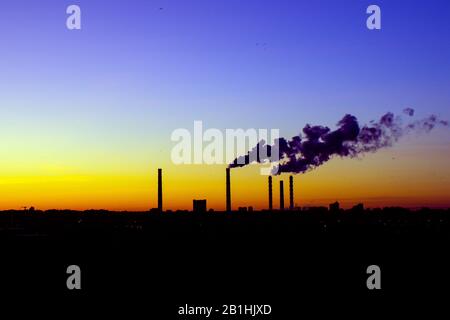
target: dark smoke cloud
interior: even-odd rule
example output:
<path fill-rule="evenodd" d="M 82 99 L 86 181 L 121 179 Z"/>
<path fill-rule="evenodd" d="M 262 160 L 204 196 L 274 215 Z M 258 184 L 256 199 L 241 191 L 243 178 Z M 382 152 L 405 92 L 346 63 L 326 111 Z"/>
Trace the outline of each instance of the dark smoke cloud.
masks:
<path fill-rule="evenodd" d="M 235 159 L 233 163 L 229 165 L 230 168 L 241 167 L 253 162 L 261 163 L 265 161 L 271 161 L 271 153 L 279 151 L 280 159 L 272 174 L 291 173 L 302 173 L 315 168 L 321 165 L 336 156 L 347 157 L 353 157 L 391 146 L 404 135 L 411 132 L 429 132 L 437 126 L 449 126 L 448 121 L 441 120 L 432 115 L 424 119 L 414 121 L 404 125 L 401 117 L 389 112 L 384 115 L 377 121 L 371 121 L 368 125 L 360 126 L 356 117 L 348 114 L 343 117 L 337 124 L 338 129 L 331 131 L 329 127 L 307 125 L 302 129 L 303 133 L 288 140 L 284 138 L 277 139 L 274 145 L 267 145 L 264 140 L 260 141 L 248 154 Z M 414 115 L 414 109 L 407 108 L 402 111 L 410 117 Z"/>

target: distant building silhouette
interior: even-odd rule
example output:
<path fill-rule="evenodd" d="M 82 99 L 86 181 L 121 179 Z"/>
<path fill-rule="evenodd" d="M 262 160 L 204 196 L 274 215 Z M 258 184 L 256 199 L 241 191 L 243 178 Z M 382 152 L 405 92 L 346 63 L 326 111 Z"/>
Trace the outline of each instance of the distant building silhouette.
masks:
<path fill-rule="evenodd" d="M 361 203 L 358 204 L 354 206 L 353 206 L 351 210 L 354 211 L 360 212 L 364 211 L 364 205 Z"/>
<path fill-rule="evenodd" d="M 339 212 L 340 208 L 340 206 L 339 202 L 336 201 L 336 202 L 330 204 L 329 207 L 329 211 L 332 212 Z"/>
<path fill-rule="evenodd" d="M 195 200 L 194 198 L 193 203 L 193 212 L 198 213 L 206 213 L 207 211 L 207 200 L 203 199 L 204 200 Z"/>

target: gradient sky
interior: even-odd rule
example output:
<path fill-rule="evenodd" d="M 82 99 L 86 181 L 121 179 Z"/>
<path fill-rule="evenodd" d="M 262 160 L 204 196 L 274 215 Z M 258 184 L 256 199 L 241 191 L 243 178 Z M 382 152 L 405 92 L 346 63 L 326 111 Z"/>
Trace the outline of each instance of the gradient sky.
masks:
<path fill-rule="evenodd" d="M 165 208 L 192 208 L 192 198 L 208 198 L 208 207 L 224 209 L 224 166 L 189 165 L 175 166 L 170 161 L 171 132 L 178 128 L 193 129 L 193 120 L 203 120 L 205 128 L 280 128 L 282 135 L 289 137 L 299 133 L 306 123 L 334 126 L 345 113 L 352 113 L 364 124 L 388 111 L 399 113 L 406 107 L 415 108 L 418 118 L 432 113 L 450 120 L 450 1 L 398 1 L 202 0 L 134 0 L 42 1 L 4 0 L 0 6 L 0 210 L 33 205 L 41 209 L 51 208 L 141 210 L 156 206 L 156 167 L 164 168 Z M 398 205 L 409 206 L 450 206 L 449 128 L 435 130 L 431 134 L 406 136 L 395 147 L 357 159 L 335 159 L 315 170 L 296 177 L 296 204 L 301 205 L 324 205 L 339 199 L 346 207 L 362 201 L 370 206 Z M 252 205 L 257 208 L 266 208 L 266 177 L 260 176 L 256 167 L 233 169 L 233 206 Z M 82 9 L 82 31 L 69 31 L 66 27 L 66 7 L 77 3 Z M 377 3 L 382 9 L 382 30 L 370 32 L 366 27 L 366 7 Z"/>

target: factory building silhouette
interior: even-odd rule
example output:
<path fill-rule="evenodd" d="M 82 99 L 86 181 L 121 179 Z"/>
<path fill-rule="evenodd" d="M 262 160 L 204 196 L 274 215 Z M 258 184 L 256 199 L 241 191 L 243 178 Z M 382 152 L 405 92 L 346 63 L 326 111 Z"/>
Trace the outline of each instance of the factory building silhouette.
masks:
<path fill-rule="evenodd" d="M 207 201 L 206 199 L 198 200 L 194 199 L 193 202 L 193 212 L 198 213 L 205 213 L 207 210 Z"/>
<path fill-rule="evenodd" d="M 233 211 L 232 207 L 231 194 L 231 172 L 230 168 L 226 168 L 226 174 L 225 197 L 226 207 L 225 211 L 229 213 Z M 151 210 L 154 211 L 163 212 L 163 182 L 162 169 L 158 167 L 158 177 L 157 188 L 158 192 L 157 197 L 157 208 Z M 200 213 L 203 212 L 207 212 L 207 200 L 205 199 L 197 200 L 199 199 L 193 199 L 193 207 L 192 211 Z M 272 188 L 273 184 L 273 180 L 272 176 L 268 176 L 268 210 L 273 212 L 273 192 Z M 294 180 L 292 174 L 289 178 L 289 210 L 294 210 Z M 284 198 L 284 180 L 279 180 L 280 189 L 279 210 L 282 211 L 285 209 Z M 250 206 L 244 210 L 244 207 L 239 207 L 237 211 L 240 212 L 252 212 L 254 207 Z"/>

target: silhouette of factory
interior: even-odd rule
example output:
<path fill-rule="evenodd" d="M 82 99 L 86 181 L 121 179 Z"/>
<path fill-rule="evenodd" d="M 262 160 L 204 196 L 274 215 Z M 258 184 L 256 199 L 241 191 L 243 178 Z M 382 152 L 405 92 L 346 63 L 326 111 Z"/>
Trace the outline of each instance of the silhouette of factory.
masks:
<path fill-rule="evenodd" d="M 72 210 L 41 210 L 33 208 L 22 210 L 5 210 L 0 213 L 0 237 L 12 238 L 24 236 L 31 237 L 51 237 L 56 239 L 68 236 L 73 237 L 89 235 L 95 237 L 102 233 L 126 236 L 133 234 L 144 234 L 150 236 L 164 231 L 177 232 L 206 232 L 210 233 L 223 232 L 279 232 L 285 230 L 290 232 L 315 235 L 322 234 L 347 234 L 351 232 L 371 232 L 377 235 L 411 232 L 442 233 L 450 228 L 450 208 L 434 209 L 424 208 L 413 210 L 399 207 L 367 208 L 361 203 L 347 210 L 340 207 L 338 202 L 331 203 L 329 206 L 303 207 L 294 206 L 294 177 L 289 175 L 289 204 L 285 207 L 284 180 L 279 181 L 279 202 L 274 205 L 273 192 L 273 176 L 267 176 L 267 209 L 257 210 L 258 214 L 244 214 L 254 212 L 253 207 L 232 207 L 232 192 L 231 169 L 227 168 L 225 174 L 225 210 L 215 211 L 207 208 L 207 199 L 193 199 L 192 210 L 164 210 L 163 171 L 160 167 L 157 171 L 157 207 L 149 211 L 123 211 L 93 210 L 78 211 Z"/>
<path fill-rule="evenodd" d="M 399 207 L 365 208 L 361 203 L 348 210 L 342 209 L 337 201 L 327 206 L 294 208 L 294 176 L 289 176 L 289 203 L 285 208 L 284 189 L 284 181 L 279 182 L 280 193 L 279 202 L 274 205 L 273 192 L 273 177 L 267 177 L 267 209 L 260 210 L 255 215 L 252 207 L 232 207 L 232 191 L 231 170 L 227 168 L 225 174 L 225 210 L 208 214 L 213 211 L 207 207 L 207 199 L 193 199 L 192 210 L 164 210 L 163 170 L 159 168 L 157 178 L 157 207 L 150 210 L 129 212 L 125 211 L 91 210 L 80 211 L 70 210 L 41 210 L 33 208 L 25 210 L 7 210 L 0 212 L 0 240 L 17 242 L 23 239 L 53 239 L 56 243 L 63 241 L 84 242 L 86 246 L 99 241 L 121 241 L 133 243 L 133 239 L 140 238 L 144 242 L 172 234 L 179 238 L 178 233 L 200 239 L 206 235 L 221 235 L 225 241 L 230 234 L 250 237 L 270 234 L 279 236 L 292 235 L 296 240 L 299 235 L 306 239 L 325 236 L 339 238 L 383 239 L 390 236 L 407 235 L 442 235 L 450 234 L 450 209 L 433 209 L 425 208 L 414 210 Z"/>
<path fill-rule="evenodd" d="M 163 192 L 162 169 L 158 167 L 157 208 L 151 209 L 154 212 L 163 212 Z M 226 212 L 229 213 L 233 212 L 232 205 L 231 176 L 231 172 L 230 168 L 226 168 Z M 207 212 L 207 199 L 193 199 L 193 207 L 192 212 L 201 213 Z M 289 210 L 294 210 L 294 179 L 292 175 L 289 178 Z M 268 176 L 268 206 L 267 210 L 272 211 L 274 210 L 273 203 L 272 176 Z M 284 181 L 281 179 L 279 186 L 280 187 L 279 210 L 281 211 L 285 210 L 284 187 Z M 253 207 L 239 207 L 237 211 L 242 212 L 253 211 Z M 337 203 L 338 209 L 340 205 Z"/>

